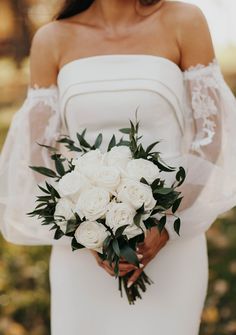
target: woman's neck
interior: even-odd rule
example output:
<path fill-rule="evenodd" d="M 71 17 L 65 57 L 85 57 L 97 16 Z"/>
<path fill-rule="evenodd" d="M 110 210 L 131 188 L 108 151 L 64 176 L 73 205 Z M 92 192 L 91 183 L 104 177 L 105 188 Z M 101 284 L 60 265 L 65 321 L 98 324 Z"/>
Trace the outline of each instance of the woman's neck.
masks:
<path fill-rule="evenodd" d="M 133 22 L 137 21 L 137 13 L 135 9 L 136 4 L 138 0 L 95 0 L 94 4 L 93 5 L 94 9 L 104 22 L 104 24 L 108 27 L 114 28 L 117 26 L 129 24 Z"/>

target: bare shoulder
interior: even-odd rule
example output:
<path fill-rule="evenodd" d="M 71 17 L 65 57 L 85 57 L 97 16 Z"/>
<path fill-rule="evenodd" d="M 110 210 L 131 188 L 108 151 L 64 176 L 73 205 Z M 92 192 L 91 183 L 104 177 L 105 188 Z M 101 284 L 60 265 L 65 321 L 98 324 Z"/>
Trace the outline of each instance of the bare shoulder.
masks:
<path fill-rule="evenodd" d="M 197 6 L 196 5 L 183 2 L 179 1 L 166 1 L 165 4 L 165 12 L 168 16 L 174 20 L 174 22 L 180 24 L 184 26 L 187 24 L 188 25 L 205 23 L 206 25 L 206 19 L 201 9 Z"/>
<path fill-rule="evenodd" d="M 206 65 L 210 63 L 215 56 L 214 49 L 208 23 L 205 16 L 202 11 L 198 6 L 191 4 L 186 3 L 179 1 L 172 1 L 166 3 L 166 9 L 167 15 L 172 22 L 175 28 L 177 41 L 179 45 L 181 56 L 182 54 L 181 67 L 184 69 L 197 64 L 202 64 Z"/>
<path fill-rule="evenodd" d="M 61 26 L 58 21 L 53 21 L 44 25 L 37 30 L 33 37 L 31 45 L 30 54 L 30 83 L 33 87 L 34 84 L 45 87 L 56 83 L 57 74 L 58 68 L 59 46 L 59 38 L 61 30 Z"/>

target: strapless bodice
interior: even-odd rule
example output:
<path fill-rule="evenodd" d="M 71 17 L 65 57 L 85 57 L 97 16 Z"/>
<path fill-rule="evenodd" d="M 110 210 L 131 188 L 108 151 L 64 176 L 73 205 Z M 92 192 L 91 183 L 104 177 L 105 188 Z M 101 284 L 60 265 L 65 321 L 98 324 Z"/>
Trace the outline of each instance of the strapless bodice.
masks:
<path fill-rule="evenodd" d="M 98 132 L 103 132 L 103 142 L 102 146 L 105 149 L 113 133 L 119 138 L 121 134 L 117 130 L 129 126 L 129 119 L 134 120 L 136 109 L 140 125 L 140 133 L 143 137 L 142 142 L 147 145 L 156 140 L 161 140 L 159 148 L 167 158 L 181 154 L 181 139 L 184 132 L 184 122 L 185 118 L 182 106 L 183 98 L 183 73 L 176 64 L 165 58 L 148 55 L 102 55 L 73 60 L 62 67 L 58 75 L 58 84 L 60 96 L 60 108 L 63 123 L 72 138 L 76 137 L 75 133 L 87 128 L 87 139 L 93 142 Z"/>

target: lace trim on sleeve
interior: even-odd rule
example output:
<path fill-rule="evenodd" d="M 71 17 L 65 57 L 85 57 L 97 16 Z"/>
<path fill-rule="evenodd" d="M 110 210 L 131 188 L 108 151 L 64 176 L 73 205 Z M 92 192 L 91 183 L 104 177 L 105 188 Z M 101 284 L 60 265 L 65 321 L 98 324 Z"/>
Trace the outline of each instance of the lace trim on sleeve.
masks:
<path fill-rule="evenodd" d="M 209 145 L 212 142 L 215 135 L 216 127 L 216 119 L 220 113 L 219 95 L 221 83 L 223 78 L 220 69 L 219 65 L 216 59 L 215 59 L 207 66 L 199 64 L 190 68 L 184 72 L 184 77 L 186 86 L 187 98 L 187 103 L 192 110 L 193 118 L 197 124 L 196 134 L 191 146 L 192 151 L 200 152 L 202 147 Z"/>
<path fill-rule="evenodd" d="M 36 84 L 32 87 L 28 86 L 26 103 L 29 110 L 38 104 L 42 104 L 46 106 L 50 107 L 53 113 L 49 119 L 45 129 L 45 138 L 47 138 L 49 142 L 58 139 L 59 132 L 55 130 L 59 129 L 60 118 L 59 111 L 59 91 L 57 85 L 53 84 L 47 87 L 40 87 Z"/>

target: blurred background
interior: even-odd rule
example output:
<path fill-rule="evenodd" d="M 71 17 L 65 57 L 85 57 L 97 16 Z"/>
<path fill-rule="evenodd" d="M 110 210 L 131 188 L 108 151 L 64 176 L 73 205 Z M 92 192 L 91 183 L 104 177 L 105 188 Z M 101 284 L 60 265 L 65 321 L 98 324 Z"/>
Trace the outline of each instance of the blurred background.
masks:
<path fill-rule="evenodd" d="M 49 323 L 50 311 L 48 268 L 48 262 L 50 251 L 50 247 L 21 247 L 9 244 L 0 239 L 0 335 L 50 335 Z M 29 77 L 28 57 L 32 36 L 37 28 L 50 20 L 55 13 L 61 1 L 55 0 L 0 0 L 0 148 L 3 143 L 12 117 L 15 112 L 21 105 L 25 97 Z M 209 249 L 210 274 L 209 290 L 202 318 L 202 325 L 200 335 L 236 335 L 236 210 L 233 210 L 220 218 L 207 233 Z M 208 20 L 212 34 L 218 59 L 227 82 L 236 94 L 236 0 L 190 0 L 185 2 L 194 3 L 201 7 Z"/>

